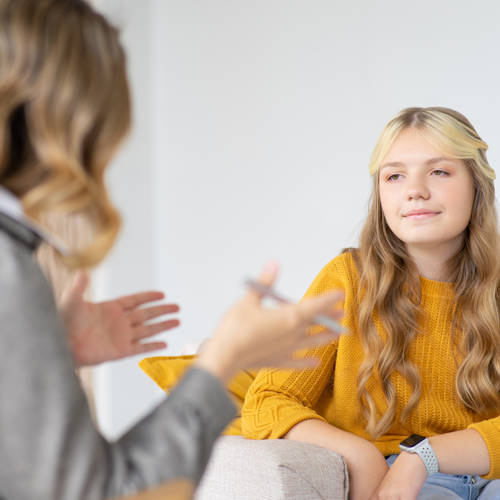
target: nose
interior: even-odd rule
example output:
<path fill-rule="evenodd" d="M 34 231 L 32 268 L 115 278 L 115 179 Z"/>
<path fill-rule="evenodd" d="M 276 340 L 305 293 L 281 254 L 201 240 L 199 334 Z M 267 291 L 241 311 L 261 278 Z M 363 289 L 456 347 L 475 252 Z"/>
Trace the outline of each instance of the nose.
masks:
<path fill-rule="evenodd" d="M 430 192 L 424 180 L 419 178 L 411 179 L 407 186 L 407 199 L 410 200 L 422 199 L 427 200 L 430 196 Z"/>

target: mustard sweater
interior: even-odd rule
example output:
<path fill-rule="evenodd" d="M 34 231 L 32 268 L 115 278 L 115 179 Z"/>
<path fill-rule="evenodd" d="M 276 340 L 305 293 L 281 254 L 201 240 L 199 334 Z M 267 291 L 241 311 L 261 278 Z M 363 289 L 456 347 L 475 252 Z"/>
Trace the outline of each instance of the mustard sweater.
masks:
<path fill-rule="evenodd" d="M 352 256 L 345 252 L 324 267 L 307 291 L 306 296 L 315 296 L 333 289 L 343 289 L 345 293 L 344 325 L 352 332 L 331 345 L 310 350 L 307 354 L 322 359 L 320 364 L 316 369 L 302 371 L 282 370 L 261 370 L 248 391 L 242 411 L 242 429 L 245 437 L 256 439 L 279 438 L 286 434 L 295 424 L 307 419 L 319 419 L 371 441 L 385 456 L 399 452 L 398 443 L 413 433 L 428 436 L 470 428 L 476 429 L 486 442 L 489 451 L 491 467 L 487 479 L 500 478 L 500 416 L 492 419 L 470 412 L 459 401 L 455 388 L 457 364 L 450 334 L 454 299 L 453 284 L 421 278 L 422 296 L 421 335 L 417 336 L 409 351 L 409 359 L 419 368 L 422 384 L 421 398 L 417 406 L 403 425 L 396 421 L 386 434 L 373 441 L 364 429 L 365 423 L 360 418 L 356 379 L 364 354 L 358 335 L 357 319 L 353 305 L 359 279 Z M 408 401 L 411 391 L 405 380 L 397 372 L 392 378 L 398 395 L 398 416 Z M 373 383 L 369 388 L 379 409 L 387 408 L 380 384 Z"/>

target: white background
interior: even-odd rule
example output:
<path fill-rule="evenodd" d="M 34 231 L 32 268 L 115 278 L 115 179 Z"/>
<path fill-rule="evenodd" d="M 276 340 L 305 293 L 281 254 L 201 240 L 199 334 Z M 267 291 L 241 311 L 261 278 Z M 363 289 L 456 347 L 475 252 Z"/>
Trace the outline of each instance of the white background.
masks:
<path fill-rule="evenodd" d="M 351 1 L 289 0 L 95 0 L 97 4 L 121 30 L 128 56 L 135 117 L 133 133 L 111 168 L 109 178 L 114 200 L 124 216 L 124 227 L 115 250 L 93 278 L 95 297 L 106 298 L 155 287 L 182 305 L 181 328 L 164 335 L 170 347 L 157 355 L 178 354 L 182 347 L 210 335 L 223 311 L 241 294 L 243 277 L 255 275 L 269 257 L 279 259 L 284 270 L 277 289 L 298 300 L 318 271 L 345 246 L 355 245 L 365 215 L 371 184 L 367 168 L 369 155 L 385 123 L 403 107 L 441 105 L 455 108 L 467 115 L 490 146 L 489 160 L 495 168 L 500 161 L 500 56 L 500 3 L 496 0 Z M 99 421 L 107 436 L 118 436 L 162 394 L 137 366 L 139 358 L 101 366 L 95 373 Z"/>

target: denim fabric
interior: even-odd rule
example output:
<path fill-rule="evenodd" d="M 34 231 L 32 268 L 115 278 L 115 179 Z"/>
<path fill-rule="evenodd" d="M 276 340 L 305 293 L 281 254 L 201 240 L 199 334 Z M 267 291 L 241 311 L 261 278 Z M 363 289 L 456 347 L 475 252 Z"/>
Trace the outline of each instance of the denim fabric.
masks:
<path fill-rule="evenodd" d="M 418 496 L 418 500 L 500 500 L 500 480 L 486 480 L 476 475 L 456 475 L 437 473 L 427 479 L 422 488 Z M 386 461 L 389 466 L 393 464 L 398 455 L 394 454 L 386 457 Z"/>

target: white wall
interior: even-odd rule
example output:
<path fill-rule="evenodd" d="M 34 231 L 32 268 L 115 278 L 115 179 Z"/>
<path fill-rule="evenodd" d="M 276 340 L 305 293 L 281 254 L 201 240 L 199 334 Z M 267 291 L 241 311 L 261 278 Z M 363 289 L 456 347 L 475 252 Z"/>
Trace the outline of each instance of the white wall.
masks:
<path fill-rule="evenodd" d="M 96 287 L 98 295 L 107 297 L 153 286 L 164 290 L 183 307 L 181 328 L 164 336 L 171 343 L 165 354 L 177 354 L 183 345 L 208 336 L 225 308 L 242 292 L 242 278 L 256 273 L 269 256 L 280 259 L 284 273 L 277 288 L 290 297 L 299 298 L 319 269 L 343 247 L 355 244 L 365 214 L 370 187 L 367 165 L 369 154 L 384 124 L 401 108 L 414 105 L 445 105 L 465 112 L 491 147 L 490 160 L 495 167 L 500 161 L 500 131 L 496 120 L 500 110 L 500 74 L 498 57 L 500 4 L 496 0 L 470 1 L 364 1 L 350 2 L 310 0 L 201 1 L 189 0 L 99 0 L 101 4 L 121 26 L 129 55 L 136 110 L 136 127 L 128 145 L 113 167 L 111 179 L 116 201 L 124 214 L 125 226 L 119 245 L 98 275 Z M 118 435 L 160 393 L 136 366 L 137 359 L 105 366 L 97 372 L 99 415 L 105 432 Z"/>

